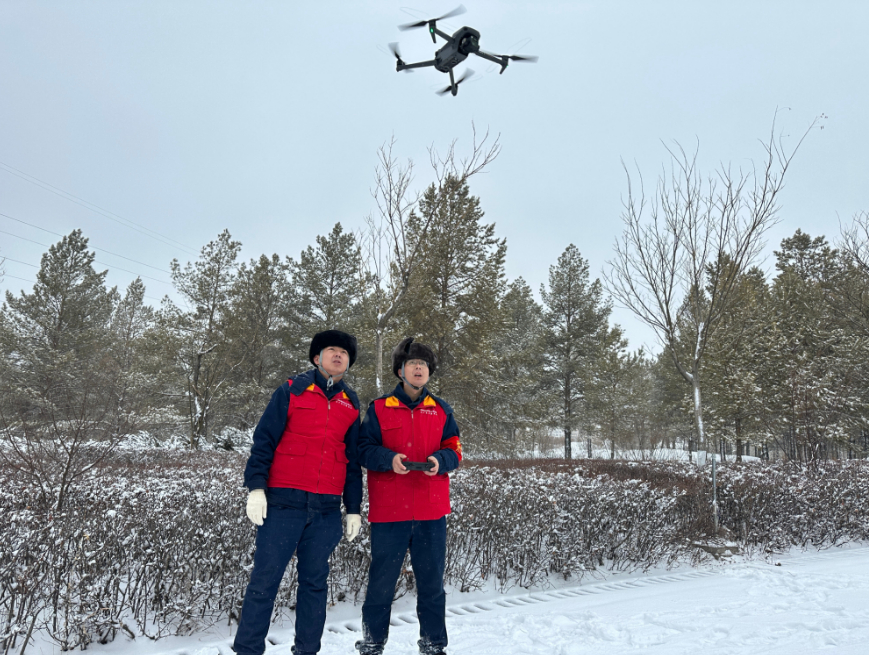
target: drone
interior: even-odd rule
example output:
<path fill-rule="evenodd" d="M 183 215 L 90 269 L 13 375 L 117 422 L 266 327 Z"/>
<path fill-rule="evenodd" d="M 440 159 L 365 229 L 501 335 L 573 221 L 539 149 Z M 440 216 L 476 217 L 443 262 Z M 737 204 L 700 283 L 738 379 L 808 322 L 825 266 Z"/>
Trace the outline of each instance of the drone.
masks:
<path fill-rule="evenodd" d="M 450 85 L 437 92 L 442 95 L 450 92 L 453 96 L 457 95 L 459 85 L 475 73 L 469 68 L 459 80 L 455 80 L 453 71 L 454 67 L 464 61 L 471 53 L 501 66 L 499 75 L 505 71 L 510 61 L 537 62 L 537 56 L 506 55 L 493 54 L 481 50 L 479 45 L 480 33 L 475 29 L 465 26 L 450 35 L 436 28 L 438 21 L 465 13 L 466 9 L 461 5 L 455 9 L 437 18 L 424 20 L 398 26 L 401 31 L 428 26 L 433 43 L 437 44 L 437 35 L 446 40 L 446 44 L 436 51 L 434 59 L 413 63 L 406 63 L 402 60 L 397 43 L 390 43 L 389 47 L 396 58 L 396 71 L 412 72 L 414 68 L 433 67 L 440 72 L 449 73 Z"/>

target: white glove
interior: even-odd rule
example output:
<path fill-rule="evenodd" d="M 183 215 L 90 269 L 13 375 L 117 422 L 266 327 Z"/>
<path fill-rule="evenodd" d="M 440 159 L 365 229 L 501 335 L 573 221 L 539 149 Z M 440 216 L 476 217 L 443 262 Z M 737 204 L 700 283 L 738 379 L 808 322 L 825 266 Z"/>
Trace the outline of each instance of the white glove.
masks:
<path fill-rule="evenodd" d="M 255 489 L 250 491 L 247 502 L 246 511 L 248 517 L 256 526 L 262 526 L 267 514 L 267 501 L 264 489 Z"/>
<path fill-rule="evenodd" d="M 345 520 L 344 536 L 348 541 L 352 542 L 356 537 L 358 535 L 361 528 L 361 515 L 357 514 L 347 514 Z"/>

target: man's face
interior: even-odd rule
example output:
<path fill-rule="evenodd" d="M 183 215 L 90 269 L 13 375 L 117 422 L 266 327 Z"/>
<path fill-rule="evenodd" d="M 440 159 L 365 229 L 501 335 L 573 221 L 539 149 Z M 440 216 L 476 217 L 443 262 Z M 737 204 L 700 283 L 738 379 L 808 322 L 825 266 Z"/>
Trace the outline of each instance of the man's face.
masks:
<path fill-rule="evenodd" d="M 329 346 L 322 350 L 320 355 L 314 355 L 314 364 L 320 366 L 326 371 L 326 373 L 334 378 L 339 378 L 346 372 L 349 362 L 349 354 L 347 350 L 336 346 Z"/>
<path fill-rule="evenodd" d="M 405 361 L 404 368 L 404 376 L 407 381 L 413 385 L 420 387 L 424 386 L 428 382 L 430 375 L 428 365 L 425 360 L 417 359 L 414 359 Z"/>

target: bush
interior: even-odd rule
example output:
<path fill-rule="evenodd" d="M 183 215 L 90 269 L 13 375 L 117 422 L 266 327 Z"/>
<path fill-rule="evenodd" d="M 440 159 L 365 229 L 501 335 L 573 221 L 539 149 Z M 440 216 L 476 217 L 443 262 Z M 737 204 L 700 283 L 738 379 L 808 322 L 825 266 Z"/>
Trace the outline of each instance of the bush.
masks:
<path fill-rule="evenodd" d="M 51 638 L 64 650 L 112 641 L 119 632 L 156 639 L 171 634 L 190 634 L 219 622 L 236 622 L 252 564 L 255 531 L 243 513 L 246 491 L 240 486 L 245 457 L 235 452 L 144 451 L 118 452 L 71 488 L 67 509 L 56 513 L 35 487 L 15 471 L 0 471 L 0 510 L 8 518 L 0 528 L 0 649 L 10 652 L 33 630 Z M 545 586 L 550 575 L 578 579 L 596 569 L 637 570 L 701 557 L 691 542 L 712 534 L 710 471 L 684 463 L 538 460 L 531 462 L 485 462 L 469 465 L 452 474 L 453 513 L 449 518 L 446 581 L 464 592 L 491 582 L 498 588 Z M 863 462 L 829 462 L 808 469 L 790 465 L 729 465 L 719 469 L 719 521 L 739 536 L 746 548 L 760 552 L 799 546 L 825 547 L 869 537 L 869 510 L 862 501 L 869 491 L 869 470 Z M 333 556 L 329 585 L 331 602 L 363 600 L 371 546 L 366 526 L 354 543 L 341 542 Z M 279 593 L 276 611 L 284 614 L 295 608 L 295 567 L 290 565 Z M 402 595 L 414 587 L 412 570 L 405 568 L 395 594 Z"/>

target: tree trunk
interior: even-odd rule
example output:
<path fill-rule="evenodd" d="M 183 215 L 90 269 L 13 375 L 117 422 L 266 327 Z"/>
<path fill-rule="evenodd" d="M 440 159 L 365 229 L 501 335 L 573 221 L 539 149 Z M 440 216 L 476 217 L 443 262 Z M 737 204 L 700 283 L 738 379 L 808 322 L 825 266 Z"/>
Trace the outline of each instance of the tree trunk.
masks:
<path fill-rule="evenodd" d="M 571 426 L 570 422 L 571 418 L 571 381 L 569 373 L 565 378 L 564 393 L 564 438 L 565 460 L 572 460 L 571 445 Z"/>
<path fill-rule="evenodd" d="M 735 422 L 736 440 L 736 462 L 741 463 L 742 461 L 742 449 L 741 426 L 741 420 L 737 417 Z"/>
<path fill-rule="evenodd" d="M 698 373 L 695 366 L 693 374 L 692 384 L 693 392 L 694 412 L 695 426 L 698 442 L 698 446 L 705 446 L 706 442 L 705 437 L 705 433 L 702 414 L 702 409 L 700 385 Z"/>
<path fill-rule="evenodd" d="M 383 370 L 382 353 L 383 341 L 382 330 L 378 327 L 375 331 L 375 369 L 376 387 L 378 395 L 383 393 L 382 385 L 383 383 Z"/>

